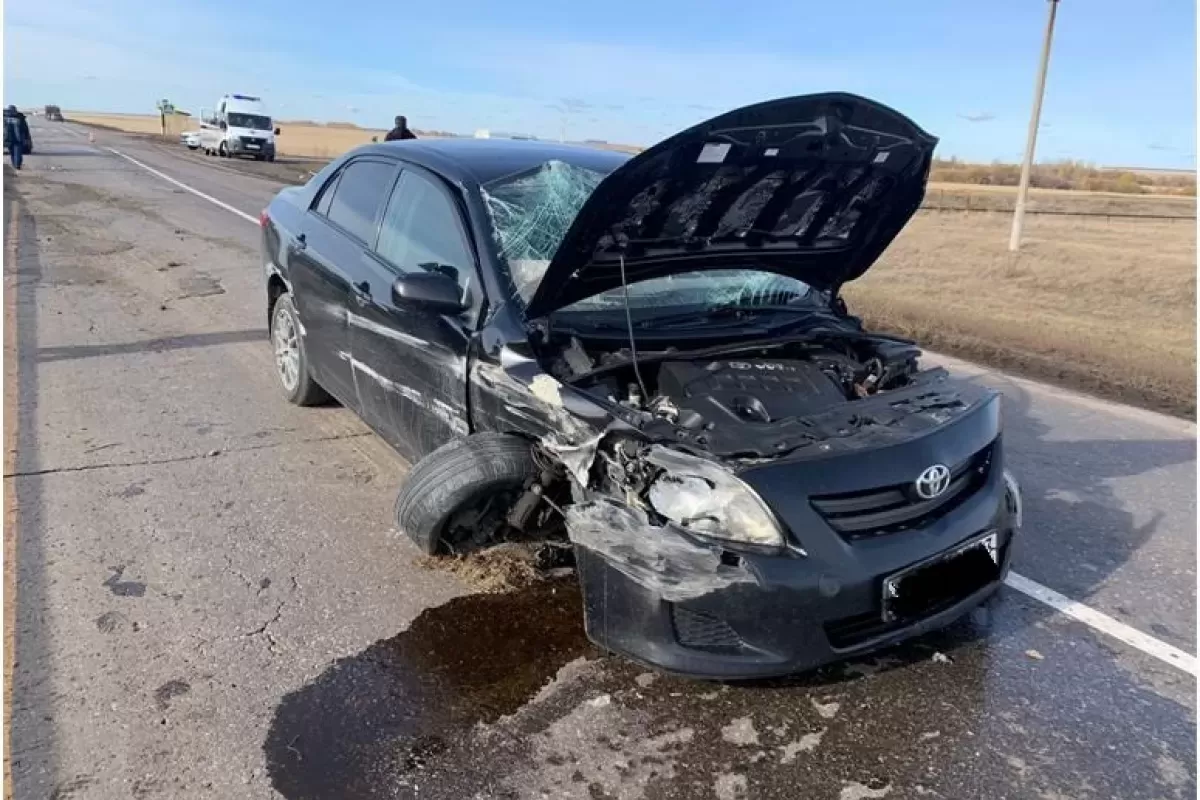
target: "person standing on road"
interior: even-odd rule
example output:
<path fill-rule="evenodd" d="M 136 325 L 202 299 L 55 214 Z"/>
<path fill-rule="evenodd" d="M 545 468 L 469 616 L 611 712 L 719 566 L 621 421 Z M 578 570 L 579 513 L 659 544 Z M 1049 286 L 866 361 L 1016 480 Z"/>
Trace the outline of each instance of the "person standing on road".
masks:
<path fill-rule="evenodd" d="M 395 127 L 386 134 L 385 141 L 391 141 L 413 139 L 417 138 L 408 127 L 406 116 L 397 116 L 395 119 Z"/>
<path fill-rule="evenodd" d="M 9 151 L 11 160 L 14 168 L 20 171 L 22 164 L 25 144 L 30 138 L 28 124 L 24 115 L 13 105 L 9 105 L 3 112 L 4 128 L 4 142 Z"/>

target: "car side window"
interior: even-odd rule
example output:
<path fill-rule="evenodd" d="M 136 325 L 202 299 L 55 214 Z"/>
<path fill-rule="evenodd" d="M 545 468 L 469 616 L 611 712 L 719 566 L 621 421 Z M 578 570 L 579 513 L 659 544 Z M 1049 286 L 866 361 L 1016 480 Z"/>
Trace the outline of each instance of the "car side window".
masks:
<path fill-rule="evenodd" d="M 383 217 L 376 253 L 403 272 L 440 271 L 453 276 L 467 297 L 476 275 L 473 257 L 464 239 L 459 220 L 459 213 L 448 195 L 429 179 L 413 171 L 407 170 L 402 173 Z"/>
<path fill-rule="evenodd" d="M 374 241 L 375 223 L 379 211 L 386 200 L 395 176 L 395 165 L 379 161 L 364 160 L 352 162 L 343 171 L 334 190 L 327 214 L 327 218 L 364 243 L 370 244 Z"/>
<path fill-rule="evenodd" d="M 322 189 L 319 197 L 313 208 L 319 214 L 323 216 L 328 216 L 329 210 L 336 187 L 341 176 L 342 172 L 338 171 L 334 176 L 330 178 Z"/>

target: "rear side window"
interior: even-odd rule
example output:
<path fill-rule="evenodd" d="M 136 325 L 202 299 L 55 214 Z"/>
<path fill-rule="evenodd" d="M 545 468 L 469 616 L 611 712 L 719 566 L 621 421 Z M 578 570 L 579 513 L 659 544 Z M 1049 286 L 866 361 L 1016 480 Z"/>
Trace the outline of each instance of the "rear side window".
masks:
<path fill-rule="evenodd" d="M 371 243 L 374 239 L 375 221 L 379 211 L 386 199 L 395 175 L 395 168 L 390 164 L 374 161 L 358 161 L 349 165 L 342 173 L 334 190 L 327 214 L 328 218 L 364 243 Z"/>
<path fill-rule="evenodd" d="M 468 290 L 474 271 L 474 260 L 464 240 L 459 221 L 458 211 L 446 193 L 428 179 L 412 171 L 405 171 L 398 182 L 383 219 L 377 248 L 378 254 L 404 272 L 438 270 L 454 276 L 464 291 Z"/>
<path fill-rule="evenodd" d="M 341 172 L 337 172 L 326 184 L 322 189 L 320 196 L 314 208 L 315 211 L 323 216 L 328 216 L 330 207 L 336 188 L 337 183 L 341 176 Z"/>

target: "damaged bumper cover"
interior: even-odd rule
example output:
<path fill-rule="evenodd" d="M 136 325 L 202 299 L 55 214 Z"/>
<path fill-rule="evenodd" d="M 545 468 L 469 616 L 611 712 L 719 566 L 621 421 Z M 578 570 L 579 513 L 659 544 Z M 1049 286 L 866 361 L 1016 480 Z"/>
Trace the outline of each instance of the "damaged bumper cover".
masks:
<path fill-rule="evenodd" d="M 742 471 L 739 476 L 778 518 L 785 542 L 774 549 L 694 533 L 674 523 L 654 524 L 643 511 L 606 497 L 568 510 L 568 529 L 574 542 L 584 595 L 586 633 L 600 646 L 667 671 L 707 678 L 753 678 L 792 674 L 871 651 L 949 624 L 998 590 L 1009 568 L 1012 539 L 1022 521 L 1019 488 L 1005 468 L 997 418 L 986 412 L 965 426 L 959 425 L 875 456 L 870 479 L 895 488 L 863 490 L 862 460 L 849 454 L 815 461 L 771 464 Z M 917 502 L 880 511 L 868 507 L 875 497 L 910 485 L 935 455 L 954 465 L 946 502 L 934 508 Z M 899 599 L 885 597 L 885 587 L 899 587 Z"/>

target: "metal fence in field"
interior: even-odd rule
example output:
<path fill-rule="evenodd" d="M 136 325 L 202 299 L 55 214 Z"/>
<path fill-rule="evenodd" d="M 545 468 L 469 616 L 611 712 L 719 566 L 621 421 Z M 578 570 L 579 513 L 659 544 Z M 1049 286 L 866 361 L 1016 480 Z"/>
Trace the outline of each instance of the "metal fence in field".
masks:
<path fill-rule="evenodd" d="M 1074 209 L 1054 208 L 1038 208 L 1037 199 L 1032 199 L 1026 215 L 1083 217 L 1113 219 L 1135 219 L 1195 222 L 1197 218 L 1194 204 L 1183 200 L 1150 200 L 1142 205 L 1160 204 L 1179 208 L 1168 213 L 1149 213 L 1124 210 L 1131 204 L 1129 199 L 1079 195 L 1080 208 Z M 1010 214 L 1014 212 L 1015 197 L 1006 193 L 978 193 L 956 192 L 934 189 L 928 191 L 920 210 L 929 212 L 992 213 Z M 1189 204 L 1191 213 L 1187 213 Z"/>

